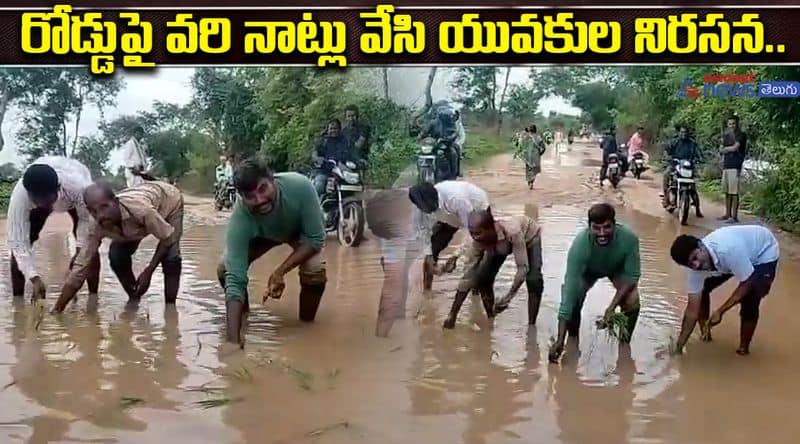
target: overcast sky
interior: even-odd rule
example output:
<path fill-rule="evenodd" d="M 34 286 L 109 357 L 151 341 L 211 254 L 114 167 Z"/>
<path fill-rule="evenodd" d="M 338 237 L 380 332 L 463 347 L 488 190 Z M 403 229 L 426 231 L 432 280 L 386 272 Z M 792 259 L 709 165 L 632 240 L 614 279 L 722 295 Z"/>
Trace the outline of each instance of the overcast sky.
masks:
<path fill-rule="evenodd" d="M 195 68 L 161 68 L 152 73 L 142 74 L 123 74 L 126 85 L 117 98 L 117 107 L 105 110 L 105 117 L 109 120 L 121 115 L 132 114 L 151 109 L 153 101 L 161 101 L 179 104 L 189 103 L 192 94 L 190 80 Z M 429 68 L 411 68 L 399 67 L 390 69 L 390 94 L 395 101 L 407 105 L 420 105 L 423 100 L 421 96 Z M 23 160 L 15 153 L 19 145 L 16 134 L 21 125 L 19 113 L 10 109 L 2 126 L 6 144 L 0 155 L 0 164 L 10 162 L 21 164 Z M 438 74 L 432 90 L 434 100 L 452 98 L 452 88 L 448 85 L 452 75 L 452 69 L 440 69 L 442 75 Z M 98 110 L 91 108 L 84 111 L 79 130 L 80 135 L 87 135 L 96 132 L 100 117 Z M 570 106 L 563 100 L 556 98 L 548 98 L 541 101 L 539 110 L 545 114 L 552 110 L 563 113 L 578 114 L 578 110 Z M 520 83 L 527 79 L 528 67 L 512 68 L 510 83 Z M 113 172 L 120 163 L 120 152 L 113 152 L 107 164 Z"/>

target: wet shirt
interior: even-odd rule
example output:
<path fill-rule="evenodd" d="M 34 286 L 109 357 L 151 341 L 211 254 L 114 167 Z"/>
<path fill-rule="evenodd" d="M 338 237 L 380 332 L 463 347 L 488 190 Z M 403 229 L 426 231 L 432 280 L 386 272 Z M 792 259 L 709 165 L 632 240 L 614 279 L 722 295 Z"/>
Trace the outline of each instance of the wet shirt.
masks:
<path fill-rule="evenodd" d="M 559 320 L 569 320 L 580 300 L 584 295 L 584 283 L 586 279 L 597 279 L 605 277 L 614 278 L 620 277 L 631 283 L 637 283 L 641 275 L 641 270 L 639 246 L 639 238 L 634 232 L 624 225 L 616 224 L 614 235 L 610 243 L 605 246 L 598 245 L 591 231 L 587 228 L 578 233 L 569 250 L 567 260 L 567 267 L 562 288 L 562 298 L 559 313 Z"/>
<path fill-rule="evenodd" d="M 456 228 L 466 228 L 468 224 L 468 217 L 471 212 L 477 210 L 485 210 L 489 205 L 489 199 L 487 193 L 479 187 L 469 182 L 452 180 L 439 182 L 435 186 L 439 199 L 439 204 L 437 210 L 428 216 L 417 209 L 416 224 L 426 256 L 432 254 L 431 238 L 432 228 L 432 220 L 446 224 Z"/>
<path fill-rule="evenodd" d="M 256 237 L 284 243 L 299 241 L 308 245 L 318 251 L 324 247 L 326 235 L 323 224 L 323 216 L 318 197 L 312 183 L 306 176 L 294 172 L 276 173 L 274 179 L 277 194 L 272 211 L 268 214 L 258 214 L 253 212 L 239 200 L 235 205 L 226 232 L 226 250 L 224 259 L 226 270 L 226 298 L 243 299 L 248 283 L 249 253 L 250 241 Z"/>
<path fill-rule="evenodd" d="M 740 282 L 746 281 L 752 274 L 755 266 L 778 261 L 780 254 L 778 240 L 769 229 L 756 225 L 740 225 L 720 228 L 712 232 L 702 239 L 702 243 L 708 250 L 715 267 L 716 271 L 701 271 L 689 270 L 688 275 L 687 289 L 689 294 L 695 297 L 700 296 L 706 278 L 726 274 L 731 274 Z"/>
<path fill-rule="evenodd" d="M 178 241 L 182 235 L 184 206 L 182 193 L 175 186 L 159 181 L 148 181 L 124 190 L 116 194 L 120 206 L 121 224 L 111 229 L 106 229 L 96 223 L 91 224 L 85 248 L 81 250 L 67 279 L 68 284 L 80 285 L 85 281 L 90 259 L 98 250 L 103 238 L 110 238 L 115 241 L 124 242 L 140 241 L 151 234 L 161 241 L 171 244 Z"/>
<path fill-rule="evenodd" d="M 730 153 L 723 153 L 723 169 L 741 169 L 745 159 L 745 155 L 747 147 L 747 137 L 745 133 L 741 131 L 730 131 L 730 130 L 725 133 L 723 146 L 733 146 L 737 141 L 739 144 L 737 151 Z"/>
<path fill-rule="evenodd" d="M 32 164 L 42 164 L 51 166 L 57 173 L 60 186 L 57 199 L 53 207 L 54 212 L 64 212 L 75 209 L 78 216 L 76 235 L 77 247 L 84 248 L 90 225 L 94 222 L 83 201 L 83 190 L 92 183 L 91 174 L 87 167 L 76 160 L 59 156 L 46 156 L 35 160 Z M 26 278 L 30 279 L 39 275 L 33 263 L 33 249 L 30 237 L 30 213 L 36 206 L 31 200 L 20 178 L 12 191 L 9 201 L 7 217 L 7 238 L 8 246 L 17 262 L 19 269 Z"/>
<path fill-rule="evenodd" d="M 696 142 L 689 138 L 678 138 L 672 145 L 669 154 L 673 159 L 686 160 L 697 160 L 699 157 L 698 148 Z"/>
<path fill-rule="evenodd" d="M 530 266 L 528 258 L 528 249 L 540 235 L 541 227 L 531 218 L 524 215 L 500 216 L 495 219 L 495 227 L 498 243 L 507 241 L 510 245 L 512 254 L 518 268 L 518 272 L 524 275 Z M 473 287 L 475 267 L 487 251 L 485 247 L 473 240 L 466 254 L 467 260 L 465 267 L 466 272 L 459 284 L 459 291 L 467 291 Z"/>
<path fill-rule="evenodd" d="M 352 148 L 345 137 L 340 136 L 338 137 L 325 137 L 316 148 L 317 155 L 327 160 L 332 159 L 341 162 L 357 160 L 352 155 Z"/>

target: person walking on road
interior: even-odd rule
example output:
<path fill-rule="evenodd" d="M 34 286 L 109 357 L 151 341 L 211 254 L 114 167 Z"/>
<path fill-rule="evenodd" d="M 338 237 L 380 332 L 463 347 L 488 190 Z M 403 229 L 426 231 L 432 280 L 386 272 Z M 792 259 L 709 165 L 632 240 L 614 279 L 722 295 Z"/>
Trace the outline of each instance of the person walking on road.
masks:
<path fill-rule="evenodd" d="M 726 205 L 726 214 L 719 219 L 728 223 L 738 223 L 738 213 L 740 189 L 740 183 L 741 173 L 747 150 L 747 135 L 740 128 L 739 121 L 739 117 L 734 115 L 728 118 L 727 123 L 727 129 L 723 138 L 723 143 L 720 148 L 720 152 L 723 156 L 722 188 L 725 195 Z"/>

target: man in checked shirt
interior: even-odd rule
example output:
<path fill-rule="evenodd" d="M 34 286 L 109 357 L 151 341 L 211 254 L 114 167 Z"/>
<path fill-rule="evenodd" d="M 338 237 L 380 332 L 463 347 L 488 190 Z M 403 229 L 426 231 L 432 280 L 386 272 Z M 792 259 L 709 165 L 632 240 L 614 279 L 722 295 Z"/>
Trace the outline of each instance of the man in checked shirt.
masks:
<path fill-rule="evenodd" d="M 471 212 L 468 219 L 468 226 L 472 241 L 466 257 L 465 273 L 459 284 L 450 313 L 442 326 L 446 329 L 453 329 L 460 309 L 469 292 L 473 289 L 480 293 L 487 315 L 490 319 L 506 309 L 524 282 L 528 291 L 528 311 L 529 325 L 535 325 L 541 301 L 543 289 L 541 236 L 541 228 L 532 218 L 522 215 L 495 217 L 490 207 L 486 209 Z M 516 273 L 508 293 L 495 303 L 494 286 L 495 279 L 501 267 L 509 256 L 513 257 L 516 264 Z"/>
<path fill-rule="evenodd" d="M 92 183 L 91 174 L 87 167 L 76 160 L 60 156 L 45 156 L 34 161 L 27 169 L 12 191 L 7 214 L 8 244 L 10 251 L 10 266 L 13 295 L 19 297 L 23 296 L 26 278 L 31 281 L 33 288 L 33 299 L 43 299 L 47 289 L 33 263 L 33 244 L 38 239 L 46 221 L 52 212 L 67 212 L 73 220 L 73 234 L 76 238 L 77 250 L 70 263 L 71 268 L 76 257 L 85 246 L 89 227 L 92 222 L 91 216 L 83 201 L 83 190 Z M 93 254 L 87 258 L 87 276 L 89 292 L 96 295 L 98 287 L 100 267 L 99 255 Z"/>
<path fill-rule="evenodd" d="M 75 295 L 85 280 L 91 255 L 96 254 L 103 239 L 107 237 L 113 239 L 109 248 L 109 262 L 131 302 L 137 302 L 149 289 L 153 272 L 160 264 L 164 275 L 164 285 L 165 303 L 175 304 L 179 288 L 182 262 L 179 242 L 182 235 L 184 205 L 182 193 L 175 186 L 159 181 L 148 181 L 116 193 L 106 183 L 95 183 L 85 189 L 83 199 L 95 222 L 90 228 L 85 247 L 78 256 L 53 310 L 57 313 L 63 311 L 67 304 Z M 132 270 L 132 257 L 137 250 L 141 241 L 150 234 L 160 240 L 149 263 L 137 278 Z"/>

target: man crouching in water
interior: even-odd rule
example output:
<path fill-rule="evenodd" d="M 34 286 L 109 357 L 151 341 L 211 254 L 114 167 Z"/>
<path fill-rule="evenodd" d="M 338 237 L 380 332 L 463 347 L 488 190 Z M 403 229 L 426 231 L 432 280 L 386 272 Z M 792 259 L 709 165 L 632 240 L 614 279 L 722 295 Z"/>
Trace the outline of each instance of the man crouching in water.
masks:
<path fill-rule="evenodd" d="M 243 317 L 250 310 L 247 290 L 249 265 L 274 247 L 283 244 L 289 244 L 294 250 L 271 274 L 263 301 L 270 297 L 279 299 L 285 287 L 284 275 L 299 266 L 300 291 L 299 302 L 299 316 L 302 321 L 310 322 L 314 320 L 327 283 L 323 248 L 325 241 L 322 212 L 317 194 L 311 180 L 298 173 L 288 172 L 275 174 L 265 165 L 255 160 L 247 160 L 238 166 L 234 174 L 233 183 L 242 199 L 235 204 L 226 234 L 226 250 L 223 261 L 218 268 L 218 278 L 225 292 L 227 319 L 227 342 L 243 346 L 242 334 Z"/>
<path fill-rule="evenodd" d="M 523 283 L 526 283 L 528 292 L 528 308 L 529 324 L 534 326 L 538 314 L 543 290 L 542 263 L 540 228 L 533 219 L 523 215 L 495 220 L 490 207 L 485 210 L 470 212 L 468 226 L 473 242 L 467 257 L 466 272 L 459 285 L 451 311 L 443 326 L 446 330 L 454 328 L 458 313 L 468 293 L 473 289 L 477 289 L 480 294 L 488 317 L 492 318 L 497 314 L 505 310 Z M 494 291 L 494 282 L 497 274 L 509 255 L 513 255 L 518 269 L 508 293 L 495 304 Z"/>
<path fill-rule="evenodd" d="M 94 183 L 86 188 L 83 195 L 84 202 L 95 223 L 90 226 L 85 248 L 81 249 L 52 312 L 62 312 L 84 283 L 89 269 L 92 256 L 96 254 L 103 239 L 107 237 L 113 239 L 109 248 L 109 264 L 129 297 L 130 302 L 137 302 L 149 289 L 153 272 L 160 264 L 164 275 L 164 285 L 165 303 L 175 304 L 179 288 L 182 263 L 179 241 L 182 235 L 184 203 L 182 193 L 172 185 L 157 181 L 147 181 L 117 193 L 106 183 Z M 132 268 L 132 259 L 142 240 L 150 234 L 160 240 L 152 258 L 137 279 Z"/>

